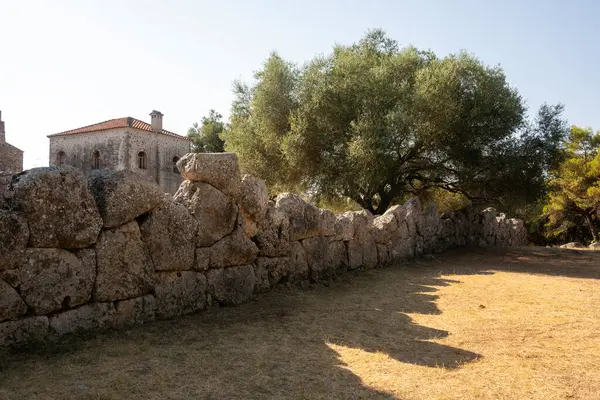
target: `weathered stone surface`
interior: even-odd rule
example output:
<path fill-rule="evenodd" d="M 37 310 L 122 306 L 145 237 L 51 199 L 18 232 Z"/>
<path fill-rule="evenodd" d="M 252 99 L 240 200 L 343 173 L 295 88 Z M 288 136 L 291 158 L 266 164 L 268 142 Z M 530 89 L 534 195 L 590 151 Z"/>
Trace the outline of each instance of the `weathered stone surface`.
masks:
<path fill-rule="evenodd" d="M 27 311 L 27 306 L 26 304 L 12 286 L 0 279 L 0 322 L 18 317 L 25 314 Z"/>
<path fill-rule="evenodd" d="M 365 228 L 362 221 L 358 225 L 359 229 L 356 229 L 357 225 L 355 224 L 355 230 L 354 239 L 350 240 L 347 245 L 348 253 L 348 267 L 351 269 L 355 269 L 359 267 L 370 268 L 377 266 L 377 245 L 368 227 Z"/>
<path fill-rule="evenodd" d="M 327 254 L 327 263 L 333 271 L 338 271 L 342 272 L 348 269 L 348 256 L 346 246 L 343 241 L 333 241 L 329 243 L 329 248 Z"/>
<path fill-rule="evenodd" d="M 27 220 L 29 231 L 29 247 L 64 248 L 82 248 L 87 247 L 95 243 L 102 224 L 99 212 L 88 186 L 87 180 L 81 171 L 71 167 L 47 167 L 28 170 L 14 177 L 5 194 L 8 206 L 11 210 L 22 212 Z"/>
<path fill-rule="evenodd" d="M 199 227 L 196 244 L 199 247 L 205 247 L 210 246 L 230 233 L 234 230 L 238 216 L 238 208 L 232 199 L 221 192 L 214 187 L 207 183 L 184 181 L 173 198 L 175 202 L 185 205 L 198 222 Z"/>
<path fill-rule="evenodd" d="M 177 162 L 177 167 L 184 178 L 191 181 L 202 182 L 208 183 L 232 198 L 237 199 L 240 193 L 241 179 L 236 153 L 188 153 Z"/>
<path fill-rule="evenodd" d="M 269 277 L 269 272 L 267 268 L 264 264 L 258 262 L 262 258 L 258 258 L 254 266 L 255 282 L 255 292 L 260 293 L 268 292 L 271 288 Z"/>
<path fill-rule="evenodd" d="M 106 329 L 113 327 L 116 313 L 113 303 L 91 303 L 54 315 L 50 317 L 50 335 L 53 337 L 60 337 L 66 334 Z"/>
<path fill-rule="evenodd" d="M 393 236 L 390 247 L 390 252 L 392 260 L 401 260 L 411 258 L 414 256 L 414 237 L 409 237 L 407 233 L 407 235 L 403 236 L 397 234 Z M 406 225 L 404 225 L 407 231 Z"/>
<path fill-rule="evenodd" d="M 210 265 L 211 248 L 207 247 L 203 248 L 196 248 L 195 271 L 204 271 L 208 269 Z"/>
<path fill-rule="evenodd" d="M 14 346 L 43 341 L 47 338 L 49 330 L 49 319 L 45 316 L 37 316 L 35 317 L 25 318 L 13 321 L 7 321 L 0 324 L 0 347 L 9 346 Z"/>
<path fill-rule="evenodd" d="M 88 175 L 89 183 L 103 220 L 104 228 L 112 228 L 122 225 L 152 210 L 166 200 L 161 188 L 148 178 L 131 171 L 124 170 L 120 171 L 96 170 Z"/>
<path fill-rule="evenodd" d="M 22 268 L 5 271 L 3 277 L 10 285 L 18 289 L 24 301 L 31 309 L 34 314 L 39 315 L 45 314 L 65 308 L 71 308 L 86 303 L 90 299 L 96 273 L 95 258 L 91 249 L 80 250 L 80 258 L 68 251 L 60 249 L 34 248 L 28 248 L 26 252 L 26 261 Z"/>
<path fill-rule="evenodd" d="M 294 282 L 295 281 L 302 281 L 308 279 L 309 269 L 306 253 L 302 244 L 298 241 L 294 241 L 290 243 L 290 261 L 289 274 L 288 281 Z"/>
<path fill-rule="evenodd" d="M 367 234 L 363 240 L 363 268 L 374 268 L 377 266 L 378 260 L 377 248 L 376 243 L 371 234 Z"/>
<path fill-rule="evenodd" d="M 389 266 L 392 262 L 392 256 L 388 246 L 384 244 L 377 244 L 378 265 L 382 267 Z"/>
<path fill-rule="evenodd" d="M 225 237 L 216 243 L 211 247 L 210 264 L 210 268 L 220 268 L 230 266 L 243 265 L 252 263 L 256 258 L 259 251 L 255 243 L 246 236 L 242 229 L 238 227 L 232 234 Z"/>
<path fill-rule="evenodd" d="M 290 259 L 287 257 L 278 257 L 274 258 L 264 257 L 259 257 L 256 261 L 256 265 L 261 272 L 263 269 L 267 271 L 270 287 L 274 286 L 279 283 L 287 281 L 291 273 L 292 273 Z"/>
<path fill-rule="evenodd" d="M 335 236 L 335 229 L 336 217 L 334 213 L 329 210 L 321 209 L 320 212 L 319 222 L 320 226 L 319 233 L 320 236 Z"/>
<path fill-rule="evenodd" d="M 594 242 L 596 243 L 591 243 L 588 247 L 589 249 L 596 250 L 600 250 L 600 242 Z"/>
<path fill-rule="evenodd" d="M 224 305 L 233 305 L 240 304 L 252 298 L 256 281 L 254 273 L 254 269 L 252 265 L 243 265 L 234 267 L 215 269 L 210 269 L 207 273 L 207 291 L 213 299 Z"/>
<path fill-rule="evenodd" d="M 29 232 L 26 221 L 18 213 L 4 210 L 0 210 L 0 271 L 4 270 L 17 268 L 23 265 L 25 258 L 25 251 L 29 237 Z"/>
<path fill-rule="evenodd" d="M 94 288 L 93 295 L 95 301 L 113 301 L 141 296 L 150 292 L 153 286 L 154 270 L 152 262 L 142 241 L 138 225 L 135 220 L 120 227 L 102 231 L 96 246 L 97 262 L 97 276 Z"/>
<path fill-rule="evenodd" d="M 420 230 L 422 225 L 422 211 L 420 202 L 418 198 L 411 198 L 402 206 L 406 211 L 405 219 L 409 232 L 409 236 L 415 236 L 421 234 Z"/>
<path fill-rule="evenodd" d="M 309 273 L 311 280 L 316 281 L 329 278 L 331 277 L 333 270 L 332 266 L 328 264 L 329 258 L 328 252 L 329 250 L 329 239 L 321 236 L 315 236 L 317 237 L 308 238 L 301 241 L 302 244 L 305 250 L 307 260 L 309 267 Z"/>
<path fill-rule="evenodd" d="M 116 328 L 126 328 L 154 321 L 156 316 L 156 301 L 154 295 L 146 295 L 144 296 L 115 302 L 115 313 L 113 326 Z"/>
<path fill-rule="evenodd" d="M 206 278 L 203 274 L 191 271 L 179 271 L 175 272 L 161 272 L 157 273 L 157 282 L 155 286 L 156 308 L 157 317 L 162 318 L 170 318 L 176 316 L 189 314 L 204 309 L 206 302 Z"/>
<path fill-rule="evenodd" d="M 335 233 L 333 240 L 336 241 L 341 241 L 339 240 L 347 241 L 351 240 L 354 236 L 354 232 L 353 221 L 349 214 L 343 213 L 345 214 L 339 214 L 335 216 L 336 218 L 334 225 L 334 229 Z"/>
<path fill-rule="evenodd" d="M 240 211 L 238 219 L 238 224 L 243 227 L 244 232 L 248 238 L 253 238 L 257 235 L 258 231 L 258 226 L 256 222 L 252 218 L 252 217 L 247 214 L 246 211 L 240 208 Z"/>
<path fill-rule="evenodd" d="M 372 214 L 365 210 L 359 211 L 349 211 L 342 214 L 351 221 L 353 226 L 353 237 L 361 236 L 371 232 L 372 228 L 372 223 L 374 218 Z"/>
<path fill-rule="evenodd" d="M 169 201 L 162 204 L 150 212 L 148 216 L 140 224 L 142 239 L 146 245 L 156 271 L 171 271 L 192 270 L 194 266 L 195 243 L 198 230 L 198 222 L 189 212 L 184 205 Z"/>
<path fill-rule="evenodd" d="M 372 231 L 373 237 L 376 243 L 383 244 L 390 242 L 392 236 L 398 229 L 398 223 L 396 217 L 393 213 L 385 213 L 385 214 L 375 217 L 373 221 L 373 229 Z"/>
<path fill-rule="evenodd" d="M 241 190 L 239 203 L 241 207 L 250 217 L 253 221 L 258 222 L 264 218 L 266 213 L 269 199 L 268 194 L 268 189 L 264 180 L 258 178 L 247 174 L 243 178 L 241 184 Z"/>
<path fill-rule="evenodd" d="M 421 218 L 422 224 L 420 233 L 423 238 L 424 248 L 424 253 L 429 253 L 433 252 L 437 242 L 438 238 L 438 232 L 440 228 L 440 219 L 438 215 L 437 207 L 435 203 L 430 203 L 426 208 L 423 213 Z"/>
<path fill-rule="evenodd" d="M 270 257 L 279 257 L 288 255 L 290 251 L 290 240 L 289 219 L 285 213 L 270 205 L 256 235 L 255 240 L 258 246 L 260 255 Z"/>
<path fill-rule="evenodd" d="M 321 210 L 311 204 L 306 202 L 299 195 L 288 193 L 283 193 L 278 196 L 276 202 L 276 207 L 287 215 L 289 219 L 290 231 L 290 241 L 299 240 L 319 235 L 321 226 Z"/>

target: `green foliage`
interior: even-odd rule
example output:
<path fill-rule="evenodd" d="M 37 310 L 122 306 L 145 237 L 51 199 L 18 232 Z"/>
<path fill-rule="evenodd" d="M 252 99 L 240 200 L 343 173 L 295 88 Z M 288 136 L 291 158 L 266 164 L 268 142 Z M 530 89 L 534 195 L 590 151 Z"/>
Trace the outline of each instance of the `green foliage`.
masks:
<path fill-rule="evenodd" d="M 192 140 L 192 151 L 197 152 L 224 152 L 224 140 L 220 137 L 225 128 L 225 126 L 222 120 L 222 115 L 214 110 L 210 109 L 208 117 L 202 117 L 201 124 L 195 123 L 188 130 L 187 136 Z"/>
<path fill-rule="evenodd" d="M 234 82 L 235 99 L 233 103 L 230 128 L 224 135 L 226 143 L 225 150 L 237 153 L 241 168 L 246 172 L 252 173 L 265 179 L 271 190 L 285 190 L 294 185 L 284 155 L 281 150 L 282 138 L 289 133 L 291 115 L 297 106 L 295 91 L 299 75 L 298 70 L 291 64 L 284 61 L 277 53 L 272 53 L 263 66 L 263 69 L 255 73 L 256 84 L 251 88 L 240 82 Z"/>
<path fill-rule="evenodd" d="M 570 238 L 574 237 L 599 241 L 600 213 L 600 132 L 595 134 L 591 129 L 583 129 L 573 125 L 566 149 L 566 158 L 551 175 L 548 182 L 549 190 L 549 198 L 544 210 L 548 217 L 547 229 L 550 237 L 557 237 Z"/>
<path fill-rule="evenodd" d="M 523 213 L 527 212 L 526 204 L 544 195 L 544 174 L 556 166 L 562 153 L 561 142 L 568 129 L 561 118 L 562 106 L 542 106 L 534 123 L 526 123 L 524 104 L 518 92 L 508 84 L 501 68 L 486 66 L 473 56 L 464 52 L 440 58 L 431 52 L 409 47 L 401 48 L 381 30 L 367 32 L 363 39 L 351 46 L 336 45 L 331 54 L 314 58 L 299 69 L 273 52 L 256 75 L 252 87 L 236 81 L 234 88 L 236 97 L 232 107 L 231 126 L 224 134 L 226 150 L 238 153 L 242 169 L 266 179 L 272 190 L 297 190 L 323 199 L 348 198 L 374 213 L 382 213 L 393 203 L 412 195 L 422 195 L 434 189 L 441 189 L 456 195 L 445 198 L 435 191 L 436 196 L 450 208 L 464 201 L 506 204 Z"/>

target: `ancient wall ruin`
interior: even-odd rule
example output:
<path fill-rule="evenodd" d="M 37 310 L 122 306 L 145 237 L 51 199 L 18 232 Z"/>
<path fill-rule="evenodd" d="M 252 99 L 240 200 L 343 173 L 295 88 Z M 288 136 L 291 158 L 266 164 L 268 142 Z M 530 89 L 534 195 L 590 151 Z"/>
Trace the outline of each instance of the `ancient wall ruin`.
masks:
<path fill-rule="evenodd" d="M 315 282 L 331 279 L 350 270 L 389 265 L 398 260 L 467 245 L 521 246 L 526 240 L 522 222 L 488 210 L 478 214 L 468 210 L 439 216 L 433 205 L 423 210 L 417 199 L 391 208 L 383 215 L 374 217 L 365 211 L 337 215 L 315 207 L 294 194 L 281 194 L 275 202 L 269 201 L 267 188 L 262 180 L 247 175 L 241 178 L 235 154 L 188 154 L 177 164 L 185 180 L 173 198 L 165 196 L 158 186 L 129 171 L 95 171 L 88 174 L 71 167 L 54 167 L 33 169 L 14 176 L 8 188 L 0 214 L 0 347 L 54 339 L 73 332 L 121 328 L 200 311 L 211 305 L 233 305 L 242 303 L 282 282 Z"/>

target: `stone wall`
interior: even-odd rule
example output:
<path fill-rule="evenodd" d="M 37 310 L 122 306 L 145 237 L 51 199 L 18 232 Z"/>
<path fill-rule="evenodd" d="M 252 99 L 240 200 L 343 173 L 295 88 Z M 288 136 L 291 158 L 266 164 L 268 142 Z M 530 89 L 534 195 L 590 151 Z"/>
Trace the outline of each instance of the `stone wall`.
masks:
<path fill-rule="evenodd" d="M 5 194 L 5 203 L 0 212 L 0 347 L 39 341 L 52 340 L 73 332 L 121 328 L 200 311 L 210 306 L 239 304 L 282 283 L 304 283 L 328 280 L 351 270 L 375 268 L 420 255 L 468 245 L 520 246 L 526 242 L 522 221 L 510 219 L 492 210 L 476 213 L 471 210 L 440 215 L 432 205 L 423 210 L 417 198 L 391 208 L 385 214 L 375 217 L 365 211 L 336 214 L 316 207 L 289 193 L 279 195 L 275 201 L 270 201 L 264 181 L 248 175 L 241 177 L 235 154 L 188 154 L 179 161 L 178 167 L 185 180 L 173 198 L 164 195 L 158 186 L 129 171 L 94 171 L 88 174 L 72 167 L 55 167 L 32 169 L 14 177 Z"/>

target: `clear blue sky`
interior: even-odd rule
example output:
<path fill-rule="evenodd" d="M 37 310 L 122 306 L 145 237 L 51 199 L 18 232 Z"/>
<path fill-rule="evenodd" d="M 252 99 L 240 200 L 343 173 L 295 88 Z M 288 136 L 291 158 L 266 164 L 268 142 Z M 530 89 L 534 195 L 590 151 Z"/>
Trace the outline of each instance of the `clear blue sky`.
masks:
<path fill-rule="evenodd" d="M 164 112 L 164 128 L 182 134 L 212 108 L 228 116 L 232 98 L 231 82 L 239 78 L 248 80 L 272 50 L 276 50 L 286 59 L 300 63 L 319 53 L 327 53 L 335 43 L 349 44 L 360 39 L 369 28 L 381 28 L 402 44 L 410 44 L 444 55 L 463 49 L 473 53 L 486 63 L 503 67 L 511 84 L 517 87 L 533 113 L 544 102 L 566 104 L 569 123 L 600 129 L 600 2 L 589 0 L 556 1 L 528 0 L 351 1 L 219 0 L 207 1 L 97 0 L 67 1 L 0 0 L 0 109 L 6 123 L 8 141 L 25 150 L 25 167 L 47 165 L 48 134 L 119 117 L 130 116 L 149 121 L 149 111 L 156 109 Z"/>

